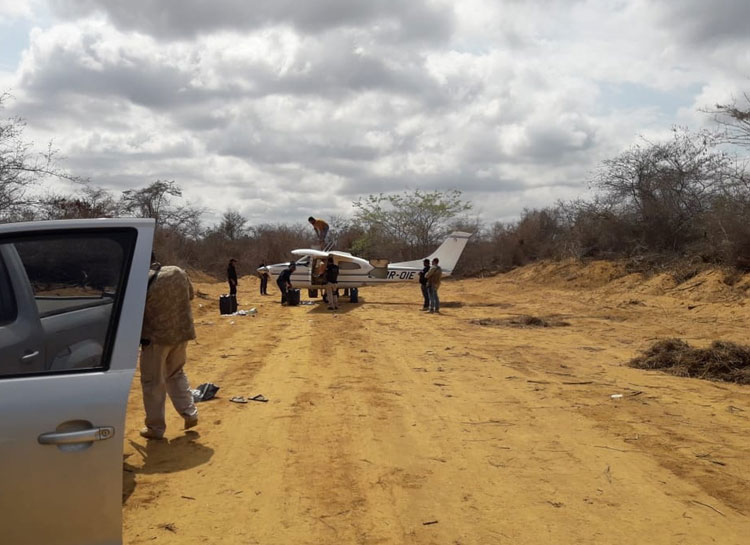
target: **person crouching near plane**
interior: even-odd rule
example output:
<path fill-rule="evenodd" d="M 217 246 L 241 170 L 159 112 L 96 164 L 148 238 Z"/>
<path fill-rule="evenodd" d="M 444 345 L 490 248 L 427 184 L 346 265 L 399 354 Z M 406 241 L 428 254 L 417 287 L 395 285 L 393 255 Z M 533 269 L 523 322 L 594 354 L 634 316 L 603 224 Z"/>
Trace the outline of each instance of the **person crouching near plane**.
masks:
<path fill-rule="evenodd" d="M 326 238 L 329 231 L 329 226 L 324 220 L 315 218 L 311 216 L 308 219 L 308 221 L 313 227 L 316 233 L 321 250 L 324 249 L 325 245 Z"/>
<path fill-rule="evenodd" d="M 439 313 L 439 309 L 440 303 L 438 293 L 441 281 L 442 273 L 438 258 L 434 258 L 432 261 L 432 266 L 425 275 L 427 281 L 429 296 L 429 313 Z"/>
<path fill-rule="evenodd" d="M 293 287 L 291 283 L 291 276 L 296 269 L 296 264 L 292 262 L 287 268 L 282 271 L 277 280 L 277 284 L 281 292 L 281 304 L 286 306 L 287 300 L 287 291 Z"/>
<path fill-rule="evenodd" d="M 339 267 L 334 262 L 334 258 L 329 255 L 325 275 L 325 287 L 329 310 L 338 310 L 337 280 L 339 273 Z"/>
<path fill-rule="evenodd" d="M 429 291 L 426 277 L 425 276 L 430 269 L 430 263 L 429 259 L 424 259 L 423 263 L 424 267 L 422 271 L 419 274 L 419 281 L 423 298 L 423 304 L 422 311 L 429 311 Z"/>
<path fill-rule="evenodd" d="M 148 439 L 162 439 L 166 430 L 165 415 L 165 401 L 168 394 L 174 407 L 184 420 L 184 429 L 192 428 L 198 424 L 198 414 L 189 385 L 188 379 L 183 369 L 186 362 L 186 350 L 188 341 L 196 338 L 190 301 L 194 298 L 193 286 L 184 270 L 175 266 L 162 266 L 152 257 L 152 266 L 150 271 L 141 336 L 140 380 L 142 385 L 146 427 L 139 432 L 141 436 Z"/>

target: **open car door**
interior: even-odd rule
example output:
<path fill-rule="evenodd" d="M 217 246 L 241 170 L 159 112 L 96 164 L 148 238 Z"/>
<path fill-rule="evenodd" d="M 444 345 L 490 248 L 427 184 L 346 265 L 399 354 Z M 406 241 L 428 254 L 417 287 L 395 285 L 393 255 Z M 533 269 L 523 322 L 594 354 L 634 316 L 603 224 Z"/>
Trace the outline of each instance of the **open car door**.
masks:
<path fill-rule="evenodd" d="M 0 225 L 0 366 L 0 542 L 17 545 L 86 545 L 121 544 L 122 461 L 124 424 L 127 399 L 136 364 L 154 229 L 153 220 L 116 219 L 108 220 L 79 220 Z"/>

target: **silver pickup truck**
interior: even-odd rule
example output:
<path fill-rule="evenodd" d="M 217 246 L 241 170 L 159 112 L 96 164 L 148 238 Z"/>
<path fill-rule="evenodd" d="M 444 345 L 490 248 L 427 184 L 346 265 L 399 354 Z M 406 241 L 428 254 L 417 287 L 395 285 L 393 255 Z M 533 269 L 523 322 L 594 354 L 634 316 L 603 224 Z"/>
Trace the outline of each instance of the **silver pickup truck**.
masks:
<path fill-rule="evenodd" d="M 153 220 L 114 219 L 110 220 L 80 220 L 0 225 L 0 543 L 78 545 L 121 543 L 122 452 L 126 404 L 136 365 L 154 226 Z"/>

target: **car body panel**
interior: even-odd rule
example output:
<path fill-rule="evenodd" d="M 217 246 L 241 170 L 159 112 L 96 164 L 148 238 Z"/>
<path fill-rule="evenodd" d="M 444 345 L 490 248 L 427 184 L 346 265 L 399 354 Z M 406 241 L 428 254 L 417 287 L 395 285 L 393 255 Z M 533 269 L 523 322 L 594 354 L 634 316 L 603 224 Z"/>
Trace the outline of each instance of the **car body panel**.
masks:
<path fill-rule="evenodd" d="M 0 226 L 0 245 L 15 241 L 17 236 L 61 237 L 89 232 L 98 236 L 119 230 L 135 231 L 136 239 L 122 263 L 122 279 L 110 319 L 106 351 L 109 357 L 105 365 L 97 369 L 49 368 L 34 374 L 9 374 L 9 352 L 3 350 L 3 343 L 9 342 L 8 324 L 0 325 L 0 511 L 3 543 L 18 545 L 100 545 L 121 543 L 122 459 L 126 405 L 137 358 L 154 227 L 153 220 L 80 220 L 57 222 L 38 222 Z M 48 441 L 71 437 L 75 432 L 96 433 L 97 440 L 43 444 Z M 15 333 L 15 339 L 23 344 L 24 337 L 51 333 L 25 330 Z M 53 330 L 64 333 L 65 315 L 55 314 Z M 96 349 L 82 341 L 72 345 L 90 357 Z M 70 313 L 71 327 L 75 330 L 76 314 L 79 310 Z"/>

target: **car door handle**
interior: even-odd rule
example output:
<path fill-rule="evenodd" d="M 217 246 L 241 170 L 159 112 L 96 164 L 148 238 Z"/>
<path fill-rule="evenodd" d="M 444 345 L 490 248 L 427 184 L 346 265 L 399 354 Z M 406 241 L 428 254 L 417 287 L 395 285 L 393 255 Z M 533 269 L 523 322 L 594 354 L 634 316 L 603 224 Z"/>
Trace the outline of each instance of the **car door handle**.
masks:
<path fill-rule="evenodd" d="M 30 361 L 38 356 L 40 352 L 38 350 L 30 353 L 26 354 L 20 358 L 22 363 L 26 363 Z"/>
<path fill-rule="evenodd" d="M 50 432 L 39 435 L 38 440 L 39 444 L 48 444 L 57 445 L 83 443 L 106 440 L 114 436 L 114 427 L 108 426 L 102 426 L 88 429 L 68 432 Z"/>

